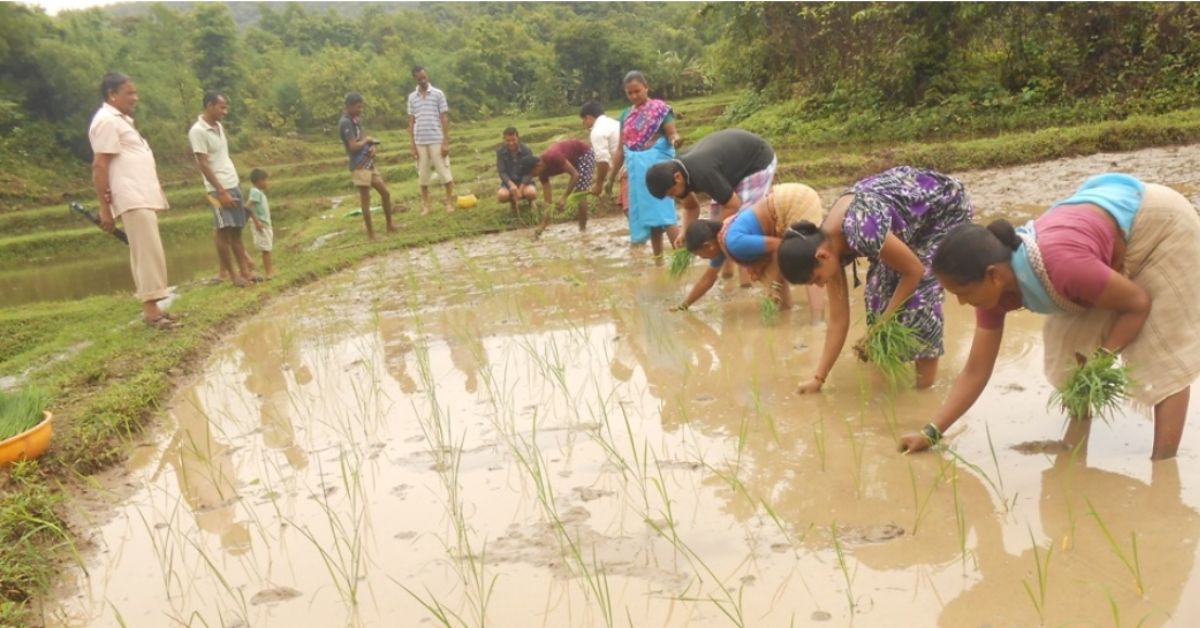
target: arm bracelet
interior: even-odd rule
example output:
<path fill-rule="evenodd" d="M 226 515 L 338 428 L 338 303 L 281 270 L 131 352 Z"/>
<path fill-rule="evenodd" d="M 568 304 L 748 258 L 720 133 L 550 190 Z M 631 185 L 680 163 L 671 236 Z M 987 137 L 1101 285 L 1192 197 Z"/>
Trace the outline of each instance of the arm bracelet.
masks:
<path fill-rule="evenodd" d="M 934 423 L 930 422 L 921 429 L 921 432 L 931 446 L 937 444 L 941 440 L 943 435 L 941 431 Z"/>

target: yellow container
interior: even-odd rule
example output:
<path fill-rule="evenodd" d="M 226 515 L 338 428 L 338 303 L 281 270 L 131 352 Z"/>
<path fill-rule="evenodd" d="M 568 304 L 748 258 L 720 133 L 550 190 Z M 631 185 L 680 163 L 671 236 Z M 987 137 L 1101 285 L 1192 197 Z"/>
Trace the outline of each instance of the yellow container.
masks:
<path fill-rule="evenodd" d="M 53 431 L 52 426 L 52 416 L 50 412 L 46 411 L 42 422 L 20 434 L 14 436 L 0 442 L 0 465 L 6 465 L 18 461 L 36 459 L 45 453 L 49 448 Z"/>
<path fill-rule="evenodd" d="M 467 209 L 474 208 L 478 203 L 477 197 L 473 194 L 469 194 L 464 196 L 458 196 L 456 202 L 458 209 Z"/>

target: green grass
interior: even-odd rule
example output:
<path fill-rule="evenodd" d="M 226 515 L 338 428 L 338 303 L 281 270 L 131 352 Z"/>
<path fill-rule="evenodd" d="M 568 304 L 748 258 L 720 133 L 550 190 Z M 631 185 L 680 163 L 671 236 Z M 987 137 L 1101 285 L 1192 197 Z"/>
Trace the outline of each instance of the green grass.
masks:
<path fill-rule="evenodd" d="M 37 388 L 28 387 L 21 391 L 6 393 L 0 390 L 0 441 L 16 436 L 34 427 L 44 419 L 43 412 L 47 405 L 48 399 L 45 392 Z"/>
<path fill-rule="evenodd" d="M 1106 420 L 1118 406 L 1127 398 L 1131 382 L 1128 366 L 1119 362 L 1117 355 L 1106 351 L 1098 351 L 1090 358 L 1085 358 L 1079 354 L 1075 354 L 1079 364 L 1070 371 L 1067 381 L 1063 388 L 1053 393 L 1049 403 L 1059 405 L 1071 418 L 1080 419 L 1098 417 Z"/>

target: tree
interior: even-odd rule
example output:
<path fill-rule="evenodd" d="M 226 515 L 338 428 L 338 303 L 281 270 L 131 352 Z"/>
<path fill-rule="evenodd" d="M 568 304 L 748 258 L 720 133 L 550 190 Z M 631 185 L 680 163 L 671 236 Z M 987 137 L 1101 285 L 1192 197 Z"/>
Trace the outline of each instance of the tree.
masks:
<path fill-rule="evenodd" d="M 219 3 L 204 3 L 195 7 L 192 14 L 195 32 L 194 44 L 196 77 L 205 90 L 216 90 L 234 98 L 242 84 L 244 73 L 241 67 L 239 34 L 235 23 L 226 5 Z"/>

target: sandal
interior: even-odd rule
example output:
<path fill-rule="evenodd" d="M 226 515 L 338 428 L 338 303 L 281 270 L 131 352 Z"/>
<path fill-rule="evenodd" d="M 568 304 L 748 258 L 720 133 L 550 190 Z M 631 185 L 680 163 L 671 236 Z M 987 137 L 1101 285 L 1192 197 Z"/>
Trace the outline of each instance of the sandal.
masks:
<path fill-rule="evenodd" d="M 168 330 L 177 328 L 179 325 L 178 321 L 168 318 L 165 314 L 153 319 L 143 319 L 146 325 L 159 330 Z"/>

